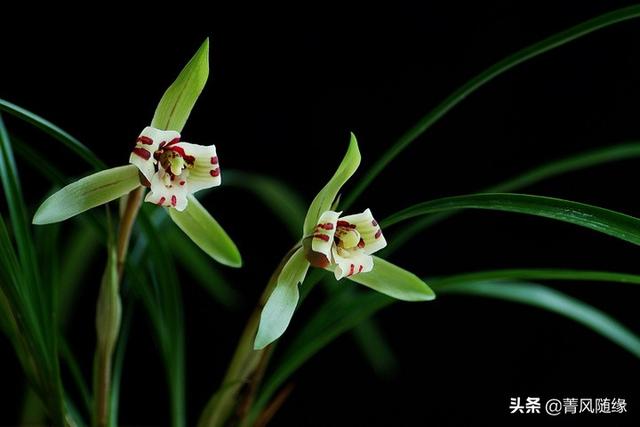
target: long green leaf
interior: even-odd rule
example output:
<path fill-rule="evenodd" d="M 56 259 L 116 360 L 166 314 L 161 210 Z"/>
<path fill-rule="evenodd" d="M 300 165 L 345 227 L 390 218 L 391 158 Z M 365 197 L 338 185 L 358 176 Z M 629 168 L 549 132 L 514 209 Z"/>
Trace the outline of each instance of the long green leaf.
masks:
<path fill-rule="evenodd" d="M 239 252 L 234 242 L 219 224 L 198 201 L 195 197 L 189 194 L 187 208 L 181 212 L 174 209 L 169 209 L 169 213 L 171 218 L 182 231 L 197 245 L 206 253 L 220 263 L 233 267 L 240 267 L 243 263 Z"/>
<path fill-rule="evenodd" d="M 356 171 L 361 161 L 361 157 L 355 135 L 352 132 L 349 147 L 341 163 L 335 173 L 330 180 L 316 196 L 309 207 L 304 223 L 303 232 L 305 236 L 312 233 L 321 214 L 328 210 L 330 210 L 341 188 Z"/>
<path fill-rule="evenodd" d="M 467 282 L 438 287 L 438 292 L 443 293 L 473 295 L 501 299 L 533 306 L 553 312 L 582 324 L 627 350 L 635 356 L 640 358 L 640 338 L 630 330 L 607 314 L 581 301 L 553 289 L 541 285 L 523 282 Z"/>
<path fill-rule="evenodd" d="M 21 342 L 15 348 L 33 388 L 46 406 L 48 414 L 56 424 L 62 425 L 64 417 L 64 401 L 57 353 L 58 330 L 54 312 L 55 289 L 40 281 L 40 273 L 36 250 L 30 228 L 18 172 L 13 153 L 12 145 L 2 119 L 0 117 L 0 177 L 8 205 L 13 233 L 17 248 L 17 254 L 13 253 L 13 246 L 2 221 L 3 236 L 5 240 L 2 257 L 7 259 L 2 262 L 19 259 L 20 265 L 8 266 L 11 276 L 6 278 L 1 285 L 8 304 L 14 309 L 13 316 L 17 330 L 12 335 Z"/>
<path fill-rule="evenodd" d="M 192 58 L 183 69 L 172 85 L 167 89 L 157 107 L 152 122 L 151 126 L 159 129 L 181 131 L 185 124 L 196 101 L 203 89 L 208 78 L 209 70 L 208 55 L 209 57 L 209 39 L 207 38 Z"/>
<path fill-rule="evenodd" d="M 57 126 L 43 118 L 23 108 L 2 99 L 0 99 L 0 110 L 5 111 L 35 126 L 51 136 L 63 144 L 72 151 L 78 155 L 97 170 L 106 168 L 106 165 L 90 150 L 78 140 Z"/>
<path fill-rule="evenodd" d="M 484 85 L 512 68 L 537 56 L 600 29 L 628 20 L 640 17 L 640 6 L 635 5 L 607 13 L 555 34 L 543 40 L 518 51 L 493 65 L 470 80 L 454 92 L 421 119 L 409 130 L 399 138 L 367 172 L 344 201 L 345 208 L 350 207 L 356 199 L 385 168 L 388 164 L 414 141 L 448 112 L 471 94 Z"/>
<path fill-rule="evenodd" d="M 47 224 L 65 220 L 95 207 L 116 199 L 128 193 L 140 185 L 137 166 L 127 165 L 101 171 L 81 179 L 63 188 L 44 201 L 35 214 L 33 220 L 34 224 Z"/>
<path fill-rule="evenodd" d="M 434 280 L 439 290 L 450 284 L 464 283 L 486 281 L 509 280 L 525 281 L 536 280 L 557 280 L 607 282 L 640 285 L 640 275 L 602 271 L 579 270 L 565 269 L 551 269 L 539 268 L 535 269 L 509 269 L 491 270 L 458 274 Z"/>
<path fill-rule="evenodd" d="M 23 191 L 21 187 L 17 169 L 10 140 L 3 121 L 0 116 L 0 179 L 9 210 L 12 228 L 17 245 L 19 257 L 22 263 L 22 267 L 26 273 L 35 273 L 37 269 L 35 250 L 32 243 L 32 238 L 29 226 L 27 211 L 23 197 Z M 30 282 L 34 282 L 38 279 L 31 275 Z"/>
<path fill-rule="evenodd" d="M 611 162 L 631 159 L 640 157 L 640 143 L 632 142 L 591 150 L 573 155 L 562 159 L 549 162 L 487 188 L 481 192 L 512 192 L 534 184 L 569 172 L 581 170 Z M 444 212 L 427 216 L 418 219 L 395 233 L 382 253 L 389 254 L 400 247 L 419 232 L 453 215 L 456 212 Z"/>
<path fill-rule="evenodd" d="M 489 193 L 450 197 L 429 201 L 415 205 L 394 214 L 381 223 L 386 227 L 418 216 L 451 210 L 468 209 L 485 209 L 511 212 L 539 216 L 570 223 L 591 229 L 635 244 L 640 245 L 640 220 L 634 217 L 599 207 L 566 200 L 540 196 L 504 193 Z"/>
<path fill-rule="evenodd" d="M 352 329 L 383 308 L 397 301 L 384 295 L 373 292 L 355 292 L 345 287 L 340 294 L 326 302 L 305 325 L 303 329 L 287 348 L 280 362 L 266 382 L 252 411 L 252 417 L 257 416 L 274 394 L 297 369 L 316 353 L 342 334 Z M 427 279 L 430 285 L 441 297 L 451 289 L 453 294 L 459 288 L 461 293 L 473 284 L 481 282 L 492 282 L 508 280 L 554 280 L 599 281 L 640 284 L 640 276 L 620 273 L 595 271 L 548 269 L 520 269 L 473 272 L 440 278 Z M 568 310 L 567 317 L 585 324 L 636 355 L 636 338 L 625 333 L 616 332 L 616 328 L 611 328 L 610 318 L 599 316 L 591 316 L 591 323 L 587 324 L 582 317 L 575 315 L 575 310 Z M 576 308 L 581 303 L 587 312 L 590 307 L 594 312 L 599 312 L 595 309 L 568 297 Z M 531 303 L 545 309 L 541 302 Z M 604 323 L 598 327 L 597 322 L 603 319 Z M 562 310 L 557 310 L 558 314 L 563 314 Z M 612 330 L 614 335 L 607 335 Z M 558 295 L 564 296 L 553 290 Z"/>

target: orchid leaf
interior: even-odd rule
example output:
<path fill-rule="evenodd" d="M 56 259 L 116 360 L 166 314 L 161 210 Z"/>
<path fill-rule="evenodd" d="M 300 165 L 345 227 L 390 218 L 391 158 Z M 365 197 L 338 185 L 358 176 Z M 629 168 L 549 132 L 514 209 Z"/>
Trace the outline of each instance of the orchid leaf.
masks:
<path fill-rule="evenodd" d="M 48 224 L 65 220 L 88 210 L 116 199 L 131 191 L 140 185 L 137 166 L 127 165 L 101 171 L 81 179 L 66 186 L 46 199 L 38 209 L 33 219 L 34 224 Z"/>
<path fill-rule="evenodd" d="M 302 283 L 309 267 L 309 262 L 306 260 L 303 248 L 299 248 L 288 260 L 277 279 L 277 283 L 261 313 L 260 323 L 254 344 L 254 349 L 258 350 L 263 348 L 273 342 L 283 334 L 289 324 L 299 300 L 299 295 L 298 284 Z"/>
<path fill-rule="evenodd" d="M 427 301 L 435 299 L 435 294 L 428 285 L 415 275 L 379 257 L 373 256 L 374 260 L 373 269 L 369 272 L 356 274 L 348 277 L 351 280 L 384 294 L 397 299 L 407 301 Z"/>
<path fill-rule="evenodd" d="M 232 267 L 240 267 L 242 264 L 241 256 L 235 244 L 224 230 L 219 224 L 200 203 L 193 195 L 188 195 L 188 205 L 184 211 L 179 211 L 175 209 L 169 209 L 170 216 L 179 228 L 198 246 L 206 253 L 214 259 L 222 264 Z"/>
<path fill-rule="evenodd" d="M 417 204 L 392 215 L 383 222 L 386 227 L 419 216 L 446 211 L 464 209 L 485 209 L 512 212 L 539 216 L 570 223 L 591 229 L 635 244 L 640 246 L 640 219 L 614 211 L 586 204 L 555 198 L 522 194 L 502 193 L 488 193 L 442 198 Z"/>
<path fill-rule="evenodd" d="M 481 192 L 512 192 L 539 182 L 571 172 L 590 168 L 613 162 L 632 159 L 640 157 L 640 142 L 629 142 L 582 152 L 560 159 L 551 161 L 540 165 L 485 189 Z M 421 231 L 455 214 L 457 211 L 449 211 L 423 217 L 418 219 L 395 233 L 384 253 L 389 254 L 401 247 L 411 238 Z"/>
<path fill-rule="evenodd" d="M 640 277 L 623 273 L 592 271 L 548 269 L 522 269 L 518 270 L 500 270 L 469 273 L 429 280 L 433 288 L 441 297 L 446 294 L 473 294 L 526 304 L 556 312 L 588 327 L 634 354 L 640 356 L 640 338 L 607 314 L 585 303 L 545 286 L 522 282 L 515 284 L 519 279 L 593 281 L 610 281 L 620 283 L 640 283 Z M 291 342 L 273 373 L 267 379 L 252 410 L 251 417 L 255 417 L 268 403 L 276 392 L 292 374 L 314 355 L 342 334 L 353 329 L 382 309 L 398 301 L 378 293 L 349 291 L 345 288 L 335 297 L 328 300 L 307 322 L 296 338 Z"/>
<path fill-rule="evenodd" d="M 634 5 L 603 14 L 548 37 L 522 49 L 499 61 L 470 79 L 456 90 L 424 116 L 411 128 L 400 137 L 369 169 L 359 181 L 344 202 L 345 209 L 350 207 L 358 197 L 385 168 L 389 163 L 401 153 L 413 142 L 457 105 L 476 91 L 497 77 L 517 66 L 544 53 L 596 31 L 624 21 L 640 17 L 640 6 Z"/>
<path fill-rule="evenodd" d="M 92 151 L 78 140 L 62 129 L 45 119 L 21 107 L 0 98 L 0 110 L 8 113 L 33 125 L 50 135 L 78 155 L 97 170 L 107 167 Z"/>
<path fill-rule="evenodd" d="M 588 304 L 553 289 L 538 284 L 523 282 L 501 282 L 487 281 L 485 282 L 463 282 L 447 285 L 438 290 L 443 293 L 474 295 L 484 297 L 494 298 L 523 304 L 547 310 L 576 321 L 620 346 L 640 358 L 640 338 L 626 327 L 604 312 Z"/>
<path fill-rule="evenodd" d="M 352 132 L 349 147 L 342 161 L 334 175 L 321 191 L 317 195 L 312 202 L 309 208 L 304 223 L 303 230 L 304 236 L 312 233 L 321 214 L 330 209 L 341 188 L 356 171 L 361 161 L 361 157 L 355 135 Z"/>
<path fill-rule="evenodd" d="M 169 130 L 182 131 L 185 124 L 195 103 L 203 89 L 208 78 L 209 70 L 209 39 L 207 38 L 203 43 L 195 54 L 183 69 L 177 78 L 170 87 L 166 90 L 157 107 L 152 121 L 151 126 L 158 129 Z"/>

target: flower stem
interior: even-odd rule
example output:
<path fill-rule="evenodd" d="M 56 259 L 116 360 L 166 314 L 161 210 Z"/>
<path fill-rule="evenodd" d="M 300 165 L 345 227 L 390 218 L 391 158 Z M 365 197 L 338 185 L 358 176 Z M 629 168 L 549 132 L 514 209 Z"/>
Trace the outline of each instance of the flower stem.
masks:
<path fill-rule="evenodd" d="M 269 356 L 273 348 L 273 344 L 261 350 L 254 350 L 253 346 L 260 320 L 261 312 L 276 284 L 279 274 L 290 257 L 300 246 L 298 244 L 287 253 L 271 276 L 266 287 L 248 321 L 242 334 L 221 386 L 209 401 L 199 420 L 198 427 L 222 427 L 232 415 L 232 412 L 236 409 L 235 418 L 242 420 L 248 411 L 265 369 L 267 365 Z"/>
<path fill-rule="evenodd" d="M 112 370 L 112 358 L 120 327 L 121 305 L 119 294 L 119 288 L 122 278 L 132 230 L 139 210 L 144 190 L 143 186 L 131 191 L 127 197 L 126 204 L 121 216 L 117 244 L 114 251 L 110 251 L 109 258 L 101 286 L 97 307 L 96 325 L 98 338 L 96 348 L 94 385 L 95 389 L 94 426 L 99 427 L 106 427 L 114 423 L 110 418 L 111 382 Z"/>
<path fill-rule="evenodd" d="M 117 256 L 118 278 L 121 280 L 128 250 L 132 230 L 141 204 L 144 191 L 144 187 L 138 187 L 138 188 L 129 193 L 124 211 L 122 214 L 118 239 Z"/>

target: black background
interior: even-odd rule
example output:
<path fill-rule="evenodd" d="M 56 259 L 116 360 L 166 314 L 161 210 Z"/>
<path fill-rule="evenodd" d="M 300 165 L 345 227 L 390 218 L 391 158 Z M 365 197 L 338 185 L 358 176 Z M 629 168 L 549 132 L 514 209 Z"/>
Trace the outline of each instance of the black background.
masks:
<path fill-rule="evenodd" d="M 217 144 L 222 167 L 259 172 L 283 179 L 309 201 L 333 172 L 345 150 L 349 131 L 357 133 L 363 157 L 360 175 L 401 134 L 464 81 L 515 50 L 627 2 L 515 2 L 505 5 L 484 2 L 431 4 L 372 7 L 350 10 L 320 6 L 307 10 L 245 10 L 228 13 L 214 7 L 200 10 L 176 5 L 144 15 L 125 10 L 76 10 L 66 19 L 9 13 L 1 33 L 0 97 L 42 115 L 80 139 L 111 166 L 126 162 L 132 139 L 149 122 L 160 95 L 206 36 L 211 37 L 211 78 L 182 134 L 186 141 Z M 426 304 L 397 303 L 375 317 L 400 360 L 400 370 L 390 378 L 378 378 L 348 334 L 337 340 L 294 376 L 295 390 L 274 420 L 272 425 L 481 425 L 539 423 L 620 425 L 637 421 L 639 365 L 637 358 L 594 333 L 559 316 L 532 308 L 476 298 L 447 296 Z M 537 165 L 584 150 L 639 138 L 638 101 L 640 97 L 640 23 L 631 21 L 594 33 L 517 67 L 473 94 L 399 156 L 355 204 L 356 211 L 371 206 L 378 219 L 418 201 L 475 191 Z M 475 211 L 459 215 L 422 234 L 393 256 L 393 261 L 425 277 L 492 268 L 555 267 L 613 270 L 637 273 L 638 250 L 630 244 L 572 226 L 524 216 Z M 223 309 L 187 279 L 183 283 L 187 321 L 187 403 L 191 425 L 220 380 L 244 322 L 271 271 L 292 243 L 285 229 L 254 197 L 222 187 L 205 198 L 205 205 L 221 221 L 243 251 L 245 269 L 224 272 L 243 295 L 244 305 L 238 310 Z M 167 425 L 168 414 L 163 369 L 142 311 L 136 318 L 123 378 L 120 421 L 127 425 Z M 626 161 L 567 175 L 528 188 L 525 192 L 567 198 L 639 215 L 637 161 Z M 627 398 L 629 414 L 549 418 L 507 415 L 510 396 Z M 638 332 L 638 291 L 630 284 L 551 283 L 559 289 L 601 308 Z M 88 376 L 94 343 L 93 310 L 102 258 L 96 260 L 96 275 L 89 277 L 68 332 Z M 6 339 L 1 339 L 0 423 L 14 424 L 24 388 L 18 364 Z M 66 166 L 70 177 L 86 174 L 88 167 L 42 134 L 6 117 L 7 127 L 49 154 L 53 163 Z M 36 181 L 37 174 L 20 163 L 33 207 L 49 191 Z M 323 293 L 315 291 L 283 339 L 292 337 Z M 256 243 L 265 226 L 274 234 L 270 248 Z"/>

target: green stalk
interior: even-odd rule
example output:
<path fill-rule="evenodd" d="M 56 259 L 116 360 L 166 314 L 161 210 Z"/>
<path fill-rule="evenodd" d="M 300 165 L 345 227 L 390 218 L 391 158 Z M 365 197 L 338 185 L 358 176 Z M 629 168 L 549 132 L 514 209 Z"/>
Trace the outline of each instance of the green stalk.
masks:
<path fill-rule="evenodd" d="M 126 206 L 121 219 L 117 247 L 110 250 L 108 263 L 104 274 L 97 306 L 96 325 L 98 338 L 96 351 L 94 389 L 95 387 L 94 423 L 95 427 L 107 427 L 111 425 L 110 414 L 112 367 L 112 360 L 120 328 L 121 312 L 121 305 L 119 293 L 119 287 L 121 282 L 132 229 L 140 207 L 144 187 L 140 187 L 128 194 Z"/>

